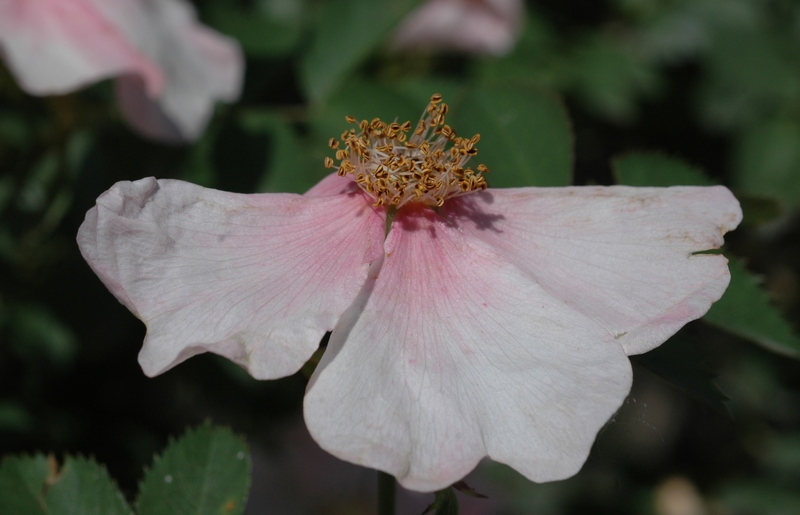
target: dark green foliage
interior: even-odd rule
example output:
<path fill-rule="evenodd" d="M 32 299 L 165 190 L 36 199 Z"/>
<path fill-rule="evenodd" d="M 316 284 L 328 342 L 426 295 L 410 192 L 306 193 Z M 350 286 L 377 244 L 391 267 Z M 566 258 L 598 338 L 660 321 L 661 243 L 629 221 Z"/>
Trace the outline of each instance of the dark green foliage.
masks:
<path fill-rule="evenodd" d="M 123 496 L 109 476 L 105 468 L 99 465 L 93 460 L 80 457 L 67 457 L 61 467 L 52 456 L 37 455 L 32 457 L 6 457 L 0 465 L 0 513 L 34 515 L 63 515 L 67 514 L 84 515 L 129 515 L 133 513 Z"/>
<path fill-rule="evenodd" d="M 227 429 L 212 427 L 206 424 L 188 432 L 182 437 L 168 446 L 161 456 L 157 457 L 141 483 L 136 508 L 138 515 L 227 515 L 242 514 L 250 485 L 250 457 L 245 442 Z"/>

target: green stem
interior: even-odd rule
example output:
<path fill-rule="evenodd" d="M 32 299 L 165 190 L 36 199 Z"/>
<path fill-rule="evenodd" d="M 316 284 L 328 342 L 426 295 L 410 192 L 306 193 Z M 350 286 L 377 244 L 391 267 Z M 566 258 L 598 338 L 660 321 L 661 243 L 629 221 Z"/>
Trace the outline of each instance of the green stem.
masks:
<path fill-rule="evenodd" d="M 378 471 L 378 515 L 395 515 L 395 503 L 396 487 L 395 478 L 391 475 L 381 471 Z"/>

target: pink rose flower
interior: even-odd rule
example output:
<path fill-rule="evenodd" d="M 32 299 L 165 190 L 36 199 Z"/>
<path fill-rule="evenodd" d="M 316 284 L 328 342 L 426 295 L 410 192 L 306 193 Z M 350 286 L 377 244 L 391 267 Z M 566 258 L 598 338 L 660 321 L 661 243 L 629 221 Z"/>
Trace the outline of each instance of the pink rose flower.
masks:
<path fill-rule="evenodd" d="M 465 168 L 479 138 L 460 138 L 443 122 L 447 106 L 435 94 L 419 125 L 363 121 L 343 135 L 344 146 L 331 139 L 340 167 L 306 194 L 230 194 L 178 181 L 149 179 L 114 184 L 88 213 L 77 237 L 83 256 L 112 293 L 148 326 L 139 360 L 147 376 L 160 374 L 191 356 L 208 351 L 230 358 L 261 380 L 294 374 L 314 352 L 326 331 L 332 331 L 327 349 L 308 385 L 303 410 L 311 435 L 323 448 L 343 460 L 390 472 L 408 489 L 433 492 L 461 479 L 485 456 L 507 464 L 534 481 L 560 480 L 576 473 L 585 461 L 597 432 L 622 403 L 632 383 L 628 355 L 646 352 L 662 343 L 686 323 L 703 315 L 728 286 L 729 274 L 724 256 L 697 252 L 721 247 L 724 233 L 737 227 L 742 215 L 738 202 L 724 186 L 667 188 L 589 187 L 486 189 L 486 167 Z"/>
<path fill-rule="evenodd" d="M 244 67 L 242 53 L 237 43 L 198 23 L 193 6 L 184 0 L 0 0 L 0 53 L 24 91 L 34 95 L 53 95 L 71 92 L 103 79 L 116 77 L 116 92 L 123 113 L 130 124 L 141 133 L 153 138 L 170 141 L 186 141 L 198 138 L 212 114 L 215 100 L 231 102 L 239 97 Z"/>
<path fill-rule="evenodd" d="M 511 51 L 521 32 L 525 14 L 524 4 L 522 0 L 429 0 L 404 19 L 394 34 L 393 41 L 394 47 L 400 49 L 429 50 L 445 50 L 501 56 Z"/>

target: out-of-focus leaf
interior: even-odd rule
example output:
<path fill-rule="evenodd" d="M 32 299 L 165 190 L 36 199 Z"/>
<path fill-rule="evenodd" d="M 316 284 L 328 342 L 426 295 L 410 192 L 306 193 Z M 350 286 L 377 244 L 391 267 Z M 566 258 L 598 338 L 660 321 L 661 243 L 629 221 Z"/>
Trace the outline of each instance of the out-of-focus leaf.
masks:
<path fill-rule="evenodd" d="M 772 471 L 778 474 L 785 474 L 795 478 L 800 478 L 800 432 L 776 435 L 769 440 L 766 451 L 761 457 L 762 463 Z"/>
<path fill-rule="evenodd" d="M 548 20 L 538 13 L 534 4 L 527 5 L 528 13 L 523 33 L 511 53 L 501 58 L 482 59 L 476 64 L 476 72 L 484 84 L 497 84 L 520 83 L 537 87 L 557 89 L 562 85 L 564 77 L 564 60 L 557 52 L 557 39 Z"/>
<path fill-rule="evenodd" d="M 405 96 L 416 108 L 418 112 L 415 118 L 411 118 L 412 123 L 416 123 L 429 102 L 432 95 L 436 93 L 441 94 L 444 102 L 450 104 L 457 104 L 459 100 L 466 91 L 466 88 L 463 83 L 455 80 L 429 77 L 423 78 L 416 78 L 404 81 L 394 84 L 392 89 Z M 458 126 L 453 128 L 458 130 Z"/>
<path fill-rule="evenodd" d="M 293 50 L 301 40 L 301 13 L 294 14 L 286 19 L 275 19 L 266 9 L 255 7 L 248 9 L 239 8 L 231 3 L 225 2 L 215 2 L 209 6 L 206 17 L 209 23 L 222 32 L 231 36 L 237 40 L 248 55 L 258 58 L 267 58 L 285 55 Z M 303 3 L 298 1 L 298 6 Z"/>
<path fill-rule="evenodd" d="M 727 398 L 714 381 L 711 373 L 703 363 L 701 358 L 686 336 L 679 332 L 662 345 L 644 354 L 630 357 L 633 362 L 645 367 L 693 397 L 722 414 L 730 415 L 725 403 Z"/>
<path fill-rule="evenodd" d="M 49 188 L 56 177 L 58 172 L 58 159 L 55 153 L 51 152 L 46 154 L 37 162 L 29 173 L 26 181 L 18 196 L 17 201 L 18 208 L 22 211 L 28 213 L 34 213 L 42 211 L 46 206 Z"/>
<path fill-rule="evenodd" d="M 30 139 L 31 135 L 30 127 L 26 122 L 23 116 L 18 113 L 4 109 L 0 109 L 0 150 L 5 145 L 22 146 Z"/>
<path fill-rule="evenodd" d="M 610 40 L 598 37 L 590 39 L 576 49 L 570 60 L 570 89 L 574 91 L 586 107 L 597 113 L 617 122 L 625 122 L 633 120 L 637 114 L 637 104 L 640 99 L 657 91 L 660 85 L 659 78 L 652 64 L 634 52 L 630 45 L 622 45 Z"/>
<path fill-rule="evenodd" d="M 734 164 L 734 176 L 735 186 L 750 193 L 773 196 L 792 206 L 800 205 L 800 124 L 793 121 L 771 121 L 748 129 L 740 141 Z"/>
<path fill-rule="evenodd" d="M 12 197 L 14 192 L 14 182 L 12 177 L 8 176 L 0 177 L 0 211 L 2 211 Z"/>
<path fill-rule="evenodd" d="M 768 479 L 753 479 L 726 483 L 724 489 L 714 497 L 725 513 L 738 514 L 777 515 L 796 515 L 800 504 L 800 494 L 797 489 L 790 486 L 783 486 Z"/>
<path fill-rule="evenodd" d="M 741 192 L 737 192 L 737 198 L 740 202 L 744 215 L 742 225 L 759 225 L 775 219 L 781 215 L 783 210 L 779 201 L 772 197 L 753 195 Z"/>
<path fill-rule="evenodd" d="M 33 427 L 33 420 L 29 413 L 22 404 L 12 401 L 0 401 L 0 431 L 6 431 L 25 432 L 29 430 Z"/>
<path fill-rule="evenodd" d="M 157 457 L 142 482 L 136 506 L 138 515 L 218 515 L 239 514 L 243 512 L 250 483 L 250 457 L 245 442 L 228 429 L 214 427 L 206 424 L 188 432 L 168 446 L 161 457 Z"/>
<path fill-rule="evenodd" d="M 758 281 L 738 261 L 732 260 L 728 263 L 731 274 L 731 283 L 722 298 L 713 305 L 703 320 L 751 340 L 767 349 L 780 354 L 800 359 L 800 340 L 789 324 L 771 304 L 765 292 L 758 287 Z"/>
<path fill-rule="evenodd" d="M 264 134 L 269 138 L 269 154 L 264 172 L 256 188 L 257 192 L 283 192 L 304 193 L 331 171 L 325 169 L 320 161 L 314 166 L 309 162 L 308 153 L 304 149 L 296 132 L 289 124 L 271 112 L 255 110 L 241 112 L 240 121 L 245 131 Z"/>
<path fill-rule="evenodd" d="M 459 104 L 451 106 L 452 125 L 462 137 L 470 137 L 478 132 L 482 137 L 476 146 L 480 152 L 469 164 L 474 167 L 478 163 L 484 163 L 491 171 L 486 177 L 491 187 L 546 186 L 564 186 L 570 184 L 573 155 L 573 141 L 570 122 L 565 109 L 556 99 L 531 88 L 519 87 L 484 86 L 474 89 Z"/>
<path fill-rule="evenodd" d="M 702 186 L 713 185 L 712 181 L 706 177 L 700 169 L 686 163 L 679 159 L 654 153 L 644 153 L 634 152 L 617 157 L 612 162 L 612 167 L 618 182 L 625 185 L 641 187 L 665 187 L 679 185 L 693 185 Z"/>
<path fill-rule="evenodd" d="M 7 313 L 8 317 L 6 321 L 10 329 L 13 340 L 13 347 L 19 355 L 30 361 L 44 359 L 58 366 L 64 366 L 72 362 L 78 348 L 77 340 L 69 327 L 65 325 L 50 311 L 43 306 L 22 304 L 11 306 Z"/>
<path fill-rule="evenodd" d="M 321 9 L 318 15 L 318 25 L 308 52 L 303 58 L 300 69 L 303 86 L 310 99 L 315 102 L 322 101 L 339 86 L 347 74 L 371 53 L 386 37 L 399 22 L 421 0 L 397 0 L 390 2 L 377 2 L 373 0 L 331 0 L 321 4 Z"/>
<path fill-rule="evenodd" d="M 54 458 L 39 455 L 32 457 L 7 457 L 0 466 L 0 513 L 35 515 L 39 514 L 56 515 L 71 513 L 86 515 L 131 515 L 132 511 L 105 469 L 92 460 L 80 457 L 67 457 L 60 471 Z"/>

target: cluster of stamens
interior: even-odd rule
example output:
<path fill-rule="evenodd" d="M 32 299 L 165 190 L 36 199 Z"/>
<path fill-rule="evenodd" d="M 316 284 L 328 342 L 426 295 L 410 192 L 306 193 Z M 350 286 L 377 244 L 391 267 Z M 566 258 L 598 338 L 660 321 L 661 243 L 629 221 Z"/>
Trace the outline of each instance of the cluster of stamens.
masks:
<path fill-rule="evenodd" d="M 353 129 L 346 130 L 341 136 L 343 149 L 335 138 L 330 139 L 329 146 L 336 151 L 336 159 L 339 163 L 338 175 L 343 177 L 351 175 L 362 190 L 375 199 L 374 206 L 383 206 L 399 208 L 408 203 L 419 203 L 441 207 L 446 199 L 487 188 L 487 183 L 481 174 L 489 172 L 483 163 L 476 167 L 477 171 L 465 167 L 468 160 L 477 154 L 476 144 L 480 138 L 479 133 L 471 138 L 458 137 L 445 120 L 448 109 L 440 94 L 434 94 L 413 133 L 409 136 L 412 126 L 411 122 L 388 124 L 376 118 L 371 121 L 363 120 L 359 123 L 351 116 L 346 117 L 347 122 L 358 126 L 360 133 Z M 326 168 L 332 168 L 336 165 L 332 158 L 326 156 L 325 163 Z"/>

